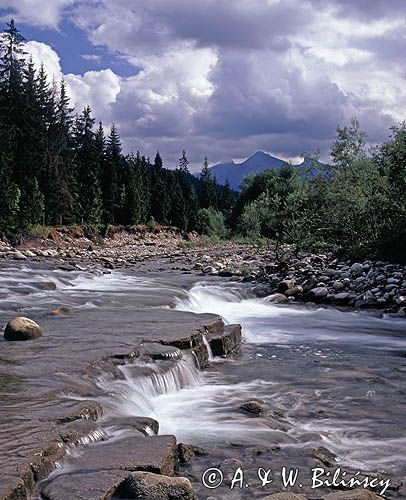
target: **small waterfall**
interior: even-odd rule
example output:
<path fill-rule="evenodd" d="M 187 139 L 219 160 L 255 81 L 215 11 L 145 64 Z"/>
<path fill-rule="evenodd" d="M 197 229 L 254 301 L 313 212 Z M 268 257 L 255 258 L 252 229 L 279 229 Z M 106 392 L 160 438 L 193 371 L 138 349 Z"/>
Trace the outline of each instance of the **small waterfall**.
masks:
<path fill-rule="evenodd" d="M 203 342 L 207 349 L 208 353 L 208 361 L 210 362 L 214 362 L 215 360 L 210 344 L 207 337 L 207 333 L 204 333 L 203 336 Z"/>
<path fill-rule="evenodd" d="M 145 416 L 157 418 L 154 408 L 154 399 L 163 395 L 175 393 L 184 388 L 201 385 L 201 376 L 195 360 L 192 354 L 188 354 L 180 359 L 160 361 L 159 363 L 149 363 L 141 365 L 126 365 L 120 368 L 126 378 L 122 380 L 115 380 L 102 383 L 102 387 L 108 395 L 103 398 L 103 405 L 106 410 L 107 421 L 109 416 L 118 417 L 129 416 Z"/>

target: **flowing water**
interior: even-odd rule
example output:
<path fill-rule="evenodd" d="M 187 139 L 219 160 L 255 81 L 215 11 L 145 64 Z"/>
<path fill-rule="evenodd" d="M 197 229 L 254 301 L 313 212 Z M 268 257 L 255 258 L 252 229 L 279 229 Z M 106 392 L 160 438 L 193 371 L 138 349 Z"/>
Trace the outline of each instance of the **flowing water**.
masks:
<path fill-rule="evenodd" d="M 38 387 L 69 389 L 69 396 L 78 399 L 95 399 L 102 402 L 105 409 L 103 420 L 104 431 L 111 437 L 121 436 L 130 431 L 124 422 L 125 417 L 137 416 L 152 417 L 160 422 L 159 434 L 174 434 L 179 441 L 209 447 L 216 457 L 234 457 L 238 447 L 276 445 L 293 466 L 307 465 L 308 450 L 322 445 L 335 452 L 342 465 L 366 471 L 375 470 L 398 476 L 406 475 L 406 411 L 406 323 L 399 319 L 378 317 L 373 314 L 301 305 L 273 305 L 262 299 L 249 298 L 247 291 L 239 285 L 217 282 L 197 283 L 195 278 L 175 274 L 143 276 L 127 271 L 115 271 L 111 274 L 55 271 L 48 267 L 7 264 L 0 269 L 0 319 L 3 324 L 13 314 L 24 314 L 44 324 L 49 333 L 38 348 L 17 348 L 2 342 L 1 364 L 5 366 L 13 364 L 13 378 L 2 372 L 0 388 L 7 395 L 29 376 L 24 364 L 28 349 L 37 362 L 29 367 L 30 376 Z M 221 315 L 227 323 L 241 323 L 244 341 L 241 354 L 233 359 L 221 360 L 210 357 L 210 368 L 200 372 L 193 356 L 183 355 L 157 363 L 144 363 L 141 372 L 138 364 L 122 366 L 123 379 L 102 378 L 92 383 L 65 377 L 43 367 L 43 361 L 50 351 L 55 352 L 54 363 L 66 363 L 77 368 L 94 350 L 94 357 L 134 341 L 128 339 L 128 331 L 135 332 L 133 339 L 162 334 L 162 325 L 154 326 L 156 321 L 167 321 L 167 326 L 190 320 L 192 313 L 212 313 Z M 252 399 L 262 401 L 270 410 L 273 418 L 255 418 L 239 409 L 240 405 Z M 49 310 L 60 305 L 71 307 L 76 314 L 67 319 L 49 317 Z M 54 282 L 55 291 L 42 291 L 38 284 Z M 144 433 L 153 434 L 153 429 L 146 424 Z"/>

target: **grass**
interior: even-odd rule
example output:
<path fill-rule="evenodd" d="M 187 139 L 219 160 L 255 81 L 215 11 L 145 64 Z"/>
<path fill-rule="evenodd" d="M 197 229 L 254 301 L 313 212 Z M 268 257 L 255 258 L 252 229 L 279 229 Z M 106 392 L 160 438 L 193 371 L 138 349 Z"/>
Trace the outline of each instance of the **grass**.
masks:
<path fill-rule="evenodd" d="M 54 227 L 50 226 L 44 226 L 40 224 L 36 224 L 36 225 L 31 226 L 28 233 L 28 236 L 35 238 L 42 238 L 47 239 Z"/>
<path fill-rule="evenodd" d="M 269 244 L 269 240 L 262 238 L 252 238 L 239 236 L 235 236 L 230 238 L 222 238 L 215 236 L 200 235 L 198 239 L 191 241 L 183 241 L 178 244 L 178 247 L 184 249 L 202 248 L 209 247 L 214 245 L 243 244 L 256 245 L 261 246 L 265 246 Z"/>

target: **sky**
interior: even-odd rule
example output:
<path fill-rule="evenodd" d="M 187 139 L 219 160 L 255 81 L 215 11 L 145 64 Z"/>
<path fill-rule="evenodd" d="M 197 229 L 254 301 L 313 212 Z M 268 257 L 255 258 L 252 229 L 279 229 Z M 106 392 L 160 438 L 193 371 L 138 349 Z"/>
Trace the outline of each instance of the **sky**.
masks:
<path fill-rule="evenodd" d="M 79 113 L 89 103 L 97 121 L 102 120 L 107 130 L 113 122 L 118 126 L 125 152 L 136 151 L 151 157 L 159 150 L 167 167 L 173 168 L 184 148 L 194 169 L 198 169 L 206 155 L 210 164 L 244 158 L 260 149 L 286 159 L 297 160 L 302 152 L 320 150 L 321 158 L 327 160 L 337 125 L 346 126 L 352 117 L 357 117 L 371 145 L 385 140 L 390 133 L 389 128 L 406 118 L 406 0 L 51 0 L 0 0 L 0 19 L 3 25 L 13 17 L 27 40 L 26 48 L 37 65 L 43 62 L 50 77 L 66 80 L 71 102 Z"/>

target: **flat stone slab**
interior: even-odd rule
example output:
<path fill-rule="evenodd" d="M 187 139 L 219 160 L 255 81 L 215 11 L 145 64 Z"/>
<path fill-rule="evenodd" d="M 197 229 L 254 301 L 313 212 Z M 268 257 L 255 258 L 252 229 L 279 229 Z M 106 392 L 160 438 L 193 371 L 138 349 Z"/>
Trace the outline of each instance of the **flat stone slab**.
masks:
<path fill-rule="evenodd" d="M 47 484 L 41 491 L 41 496 L 46 500 L 110 500 L 115 491 L 129 474 L 129 471 L 113 470 L 112 471 L 92 472 L 86 471 L 60 475 Z"/>
<path fill-rule="evenodd" d="M 113 439 L 83 447 L 77 450 L 81 456 L 66 459 L 67 468 L 83 471 L 102 471 L 115 470 L 136 471 L 141 470 L 172 476 L 175 472 L 175 468 L 177 464 L 177 451 L 176 438 L 173 436 L 143 436 L 137 434 L 118 441 Z"/>
<path fill-rule="evenodd" d="M 177 448 L 175 436 L 156 436 L 146 437 L 138 435 L 125 438 L 119 441 L 112 440 L 84 447 L 79 450 L 80 456 L 65 461 L 67 472 L 50 478 L 46 485 L 42 488 L 41 494 L 46 500 L 87 499 L 109 499 L 120 484 L 131 472 L 140 471 L 150 472 L 166 476 L 174 476 L 177 460 Z M 72 471 L 73 466 L 76 470 Z"/>

